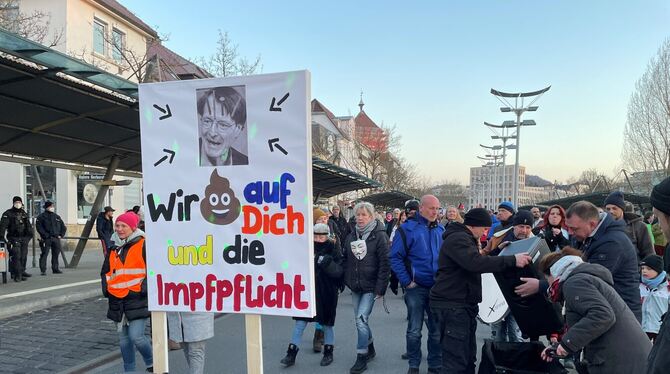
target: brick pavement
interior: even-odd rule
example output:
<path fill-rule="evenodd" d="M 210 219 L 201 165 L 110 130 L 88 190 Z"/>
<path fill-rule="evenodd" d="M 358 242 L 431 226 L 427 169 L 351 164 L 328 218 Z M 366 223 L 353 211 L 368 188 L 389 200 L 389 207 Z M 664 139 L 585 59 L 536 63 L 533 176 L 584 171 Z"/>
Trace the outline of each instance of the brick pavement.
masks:
<path fill-rule="evenodd" d="M 114 324 L 106 318 L 107 299 L 96 297 L 29 313 L 25 315 L 0 320 L 0 373 L 33 374 L 57 373 L 64 370 L 90 361 L 113 352 L 118 352 L 118 337 Z"/>

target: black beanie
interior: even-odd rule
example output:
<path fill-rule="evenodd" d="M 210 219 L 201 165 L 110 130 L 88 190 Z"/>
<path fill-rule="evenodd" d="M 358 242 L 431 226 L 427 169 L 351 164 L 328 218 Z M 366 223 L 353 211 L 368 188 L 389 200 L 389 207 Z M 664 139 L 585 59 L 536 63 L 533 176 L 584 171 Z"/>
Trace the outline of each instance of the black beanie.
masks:
<path fill-rule="evenodd" d="M 482 208 L 473 208 L 466 213 L 464 217 L 464 225 L 475 227 L 491 227 L 492 223 L 491 217 L 489 213 L 486 209 Z"/>
<path fill-rule="evenodd" d="M 640 266 L 644 265 L 647 266 L 655 271 L 659 274 L 663 272 L 663 258 L 657 255 L 650 255 L 646 257 L 640 262 Z"/>
<path fill-rule="evenodd" d="M 609 204 L 615 205 L 616 206 L 623 210 L 625 209 L 625 204 L 623 192 L 619 191 L 615 191 L 611 193 L 610 193 L 606 199 L 605 198 L 604 204 L 605 206 Z"/>
<path fill-rule="evenodd" d="M 46 201 L 44 204 L 44 209 L 46 209 L 52 206 L 53 204 L 54 203 L 50 201 Z"/>
<path fill-rule="evenodd" d="M 650 200 L 652 206 L 665 214 L 670 215 L 670 177 L 668 177 L 655 186 L 654 187 L 651 193 Z"/>
<path fill-rule="evenodd" d="M 519 225 L 527 225 L 532 227 L 534 222 L 534 218 L 531 212 L 527 210 L 519 210 L 514 216 L 512 221 L 512 225 L 514 226 Z"/>
<path fill-rule="evenodd" d="M 17 201 L 22 203 L 22 198 L 18 196 L 14 196 L 12 200 L 12 203 L 16 203 Z"/>

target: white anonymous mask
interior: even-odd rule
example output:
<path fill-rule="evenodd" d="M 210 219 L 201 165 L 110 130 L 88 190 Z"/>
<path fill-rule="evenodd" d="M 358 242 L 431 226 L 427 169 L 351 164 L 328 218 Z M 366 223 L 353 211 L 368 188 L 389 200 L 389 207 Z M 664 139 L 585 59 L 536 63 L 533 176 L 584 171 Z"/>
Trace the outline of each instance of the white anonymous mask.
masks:
<path fill-rule="evenodd" d="M 367 252 L 367 246 L 365 240 L 358 240 L 356 241 L 352 241 L 351 244 L 351 249 L 353 254 L 358 260 L 362 260 L 366 256 Z"/>

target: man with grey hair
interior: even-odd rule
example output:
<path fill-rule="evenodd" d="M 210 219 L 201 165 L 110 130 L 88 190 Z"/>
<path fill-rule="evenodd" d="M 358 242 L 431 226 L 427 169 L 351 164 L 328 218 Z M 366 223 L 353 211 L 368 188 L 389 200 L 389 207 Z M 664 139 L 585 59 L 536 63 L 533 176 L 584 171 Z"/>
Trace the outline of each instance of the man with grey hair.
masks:
<path fill-rule="evenodd" d="M 425 314 L 429 314 L 426 322 L 428 329 L 428 373 L 439 373 L 442 365 L 439 327 L 430 310 L 429 295 L 437 270 L 437 265 L 444 229 L 437 221 L 440 204 L 439 200 L 433 195 L 425 195 L 420 200 L 419 211 L 414 220 L 408 220 L 397 229 L 396 234 L 401 239 L 392 241 L 390 260 L 392 269 L 398 278 L 399 282 L 406 291 L 404 297 L 407 308 L 408 322 L 406 335 L 407 355 L 409 362 L 409 369 L 408 374 L 418 374 L 422 354 L 421 350 L 422 330 Z"/>
<path fill-rule="evenodd" d="M 586 201 L 578 201 L 570 206 L 566 212 L 566 225 L 573 241 L 573 246 L 583 252 L 585 261 L 602 265 L 610 271 L 613 277 L 613 287 L 625 302 L 640 322 L 641 320 L 641 305 L 639 289 L 639 279 L 637 253 L 625 231 L 625 223 L 614 219 L 609 213 L 600 213 L 595 205 Z M 542 281 L 532 278 L 522 278 L 524 283 L 516 288 L 515 292 L 521 296 L 529 296 L 539 291 L 546 292 L 548 285 L 546 281 Z"/>

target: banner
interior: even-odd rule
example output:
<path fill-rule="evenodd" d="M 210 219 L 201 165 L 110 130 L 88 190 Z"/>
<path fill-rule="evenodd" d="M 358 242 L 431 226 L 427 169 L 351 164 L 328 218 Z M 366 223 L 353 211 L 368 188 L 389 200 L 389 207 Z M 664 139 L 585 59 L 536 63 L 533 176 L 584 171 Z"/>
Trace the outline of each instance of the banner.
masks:
<path fill-rule="evenodd" d="M 139 87 L 140 103 L 142 159 L 145 201 L 147 277 L 150 311 L 192 311 L 265 314 L 310 317 L 315 316 L 311 169 L 310 76 L 307 71 L 252 76 L 144 84 Z"/>

